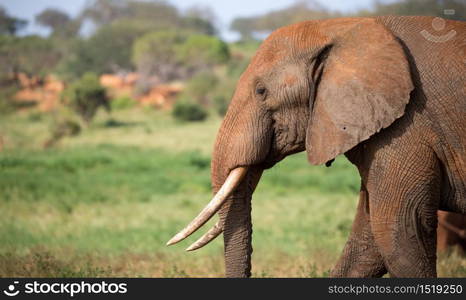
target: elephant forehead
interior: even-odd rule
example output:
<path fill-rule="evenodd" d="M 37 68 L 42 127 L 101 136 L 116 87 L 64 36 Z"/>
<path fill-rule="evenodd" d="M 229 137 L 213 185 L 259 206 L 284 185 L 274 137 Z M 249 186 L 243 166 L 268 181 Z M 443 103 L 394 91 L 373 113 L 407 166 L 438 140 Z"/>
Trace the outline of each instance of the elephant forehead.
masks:
<path fill-rule="evenodd" d="M 266 48 L 259 50 L 251 62 L 249 70 L 257 73 L 266 72 L 275 66 L 280 62 L 286 57 L 284 53 L 283 49 Z"/>
<path fill-rule="evenodd" d="M 302 69 L 297 66 L 295 66 L 291 64 L 287 65 L 284 65 L 286 66 L 279 68 L 279 71 L 275 73 L 279 74 L 278 75 L 278 80 L 277 84 L 284 87 L 292 87 L 300 84 L 303 80 L 304 75 Z"/>
<path fill-rule="evenodd" d="M 290 47 L 289 43 L 284 43 L 282 39 L 269 38 L 263 42 L 252 59 L 250 65 L 251 71 L 260 72 L 265 72 L 270 69 L 283 62 L 293 55 L 293 51 Z"/>
<path fill-rule="evenodd" d="M 293 86 L 298 80 L 297 76 L 293 74 L 287 73 L 284 76 L 283 80 L 283 84 L 287 86 Z"/>

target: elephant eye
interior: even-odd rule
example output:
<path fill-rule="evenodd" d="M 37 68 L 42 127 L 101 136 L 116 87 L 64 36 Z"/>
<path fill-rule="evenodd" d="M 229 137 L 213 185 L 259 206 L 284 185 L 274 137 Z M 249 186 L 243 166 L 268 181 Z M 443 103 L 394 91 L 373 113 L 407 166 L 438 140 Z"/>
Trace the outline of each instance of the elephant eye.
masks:
<path fill-rule="evenodd" d="M 265 97 L 267 91 L 266 88 L 261 85 L 258 85 L 256 88 L 256 95 L 258 95 L 258 96 L 263 98 L 264 97 Z"/>
<path fill-rule="evenodd" d="M 266 88 L 258 88 L 256 91 L 256 93 L 260 95 L 264 95 L 266 90 L 264 89 Z"/>

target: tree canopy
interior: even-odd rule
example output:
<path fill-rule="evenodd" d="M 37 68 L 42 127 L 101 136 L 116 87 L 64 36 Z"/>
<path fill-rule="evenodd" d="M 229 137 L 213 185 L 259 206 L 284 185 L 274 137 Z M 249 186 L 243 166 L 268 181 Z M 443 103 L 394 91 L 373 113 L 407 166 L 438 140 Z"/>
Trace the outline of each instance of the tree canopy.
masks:
<path fill-rule="evenodd" d="M 154 29 L 167 29 L 182 28 L 188 31 L 198 32 L 206 34 L 215 34 L 216 30 L 214 26 L 210 21 L 211 13 L 208 9 L 194 9 L 188 10 L 186 14 L 182 14 L 177 8 L 166 1 L 159 0 L 155 1 L 108 0 L 95 0 L 88 3 L 86 10 L 85 8 L 80 17 L 84 20 L 90 20 L 99 27 L 123 20 L 135 20 L 146 24 Z"/>
<path fill-rule="evenodd" d="M 39 13 L 35 19 L 36 23 L 51 29 L 51 34 L 47 37 L 17 35 L 28 22 L 7 14 L 6 10 L 0 7 L 0 50 L 1 74 L 23 72 L 38 75 L 50 72 L 56 73 L 66 80 L 81 78 L 87 71 L 97 74 L 135 71 L 140 72 L 146 84 L 176 80 L 183 80 L 197 73 L 207 71 L 219 64 L 232 65 L 232 61 L 240 59 L 234 56 L 231 61 L 229 46 L 219 38 L 214 14 L 208 7 L 196 6 L 182 11 L 167 1 L 159 0 L 146 1 L 142 0 L 88 0 L 83 10 L 75 18 L 58 9 L 48 8 Z M 342 13 L 330 11 L 314 0 L 302 0 L 282 9 L 250 17 L 239 17 L 233 20 L 230 27 L 241 35 L 242 40 L 258 39 L 279 27 L 304 20 L 344 16 Z M 461 0 L 400 0 L 386 2 L 376 1 L 371 8 L 349 14 L 345 16 L 399 15 L 429 15 L 464 20 L 466 16 L 466 3 Z M 254 51 L 257 43 L 249 43 Z"/>
<path fill-rule="evenodd" d="M 239 17 L 234 19 L 230 24 L 230 28 L 240 34 L 242 40 L 249 40 L 254 38 L 259 33 L 268 33 L 280 27 L 301 21 L 346 16 L 341 13 L 329 11 L 314 1 L 300 1 L 288 7 L 263 14 L 250 17 Z M 463 0 L 401 0 L 388 2 L 375 1 L 374 5 L 370 8 L 357 11 L 346 15 L 347 16 L 365 16 L 388 15 L 418 15 L 435 16 L 458 20 L 466 20 L 466 2 Z"/>
<path fill-rule="evenodd" d="M 466 20 L 466 2 L 463 0 L 405 0 L 400 2 L 386 3 L 376 2 L 373 11 L 368 13 L 372 15 L 420 15 L 442 17 L 457 20 Z"/>
<path fill-rule="evenodd" d="M 1 73 L 5 76 L 9 74 L 13 75 L 20 72 L 41 77 L 46 75 L 52 71 L 61 58 L 59 51 L 51 40 L 37 36 L 30 36 L 19 38 L 20 37 L 2 36 L 0 34 L 0 61 L 2 65 Z"/>
<path fill-rule="evenodd" d="M 39 14 L 35 17 L 35 21 L 39 24 L 43 26 L 51 28 L 53 32 L 54 31 L 66 25 L 71 20 L 69 16 L 67 14 L 60 10 L 52 8 L 48 8 Z"/>
<path fill-rule="evenodd" d="M 27 21 L 22 19 L 16 18 L 9 15 L 3 7 L 0 7 L 0 34 L 3 34 L 14 35 L 19 31 L 24 28 L 27 24 Z"/>
<path fill-rule="evenodd" d="M 136 69 L 147 75 L 146 77 L 156 75 L 163 79 L 181 76 L 180 69 L 174 67 L 175 63 L 166 52 L 163 41 L 158 40 L 157 36 L 168 38 L 167 47 L 171 41 L 169 36 L 173 36 L 174 31 L 181 32 L 177 36 L 195 34 L 212 36 L 218 32 L 210 19 L 215 19 L 207 8 L 189 9 L 183 14 L 175 7 L 165 1 L 95 0 L 90 2 L 77 19 L 81 22 L 91 21 L 95 26 L 95 30 L 92 35 L 86 38 L 81 37 L 70 43 L 66 56 L 60 66 L 59 72 L 66 78 L 78 78 L 88 71 L 98 74 L 107 73 L 124 72 Z M 159 57 L 169 59 L 161 64 L 162 59 L 156 60 L 162 65 L 154 68 L 154 63 L 147 63 L 152 59 Z M 135 41 L 144 36 L 146 37 L 136 46 Z M 148 34 L 153 39 L 149 42 Z M 160 48 L 156 53 L 154 48 Z M 151 47 L 151 51 L 146 49 Z"/>
<path fill-rule="evenodd" d="M 255 34 L 263 32 L 268 33 L 280 27 L 294 23 L 306 20 L 327 18 L 340 16 L 340 14 L 330 12 L 316 2 L 312 1 L 310 2 L 300 1 L 286 8 L 269 12 L 265 14 L 249 17 L 243 17 L 235 18 L 229 27 L 240 34 L 242 40 L 249 40 L 254 38 Z"/>
<path fill-rule="evenodd" d="M 215 37 L 202 34 L 187 34 L 186 32 L 172 31 L 160 31 L 148 33 L 135 41 L 133 48 L 133 61 L 139 73 L 147 79 L 152 76 L 157 82 L 167 82 L 176 79 L 183 79 L 197 72 L 206 70 L 215 65 L 227 62 L 230 56 L 228 46 L 222 41 Z"/>

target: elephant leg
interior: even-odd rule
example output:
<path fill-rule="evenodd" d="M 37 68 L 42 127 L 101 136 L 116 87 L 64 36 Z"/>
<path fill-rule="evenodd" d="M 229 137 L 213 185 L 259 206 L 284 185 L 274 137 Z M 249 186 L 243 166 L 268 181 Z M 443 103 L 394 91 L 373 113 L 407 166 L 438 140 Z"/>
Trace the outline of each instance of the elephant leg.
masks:
<path fill-rule="evenodd" d="M 369 195 L 370 221 L 373 236 L 384 261 L 386 268 L 392 277 L 436 277 L 436 241 L 437 211 L 440 199 L 441 178 L 440 165 L 434 153 L 425 149 L 416 152 L 412 152 L 402 159 L 388 163 L 386 158 L 385 164 L 377 163 L 375 168 L 371 170 L 373 176 L 367 187 Z"/>
<path fill-rule="evenodd" d="M 333 277 L 380 277 L 386 273 L 386 271 L 381 254 L 379 252 L 374 240 L 370 227 L 367 192 L 363 186 L 360 192 L 360 197 L 356 215 L 352 228 L 352 231 L 339 260 L 329 276 Z"/>

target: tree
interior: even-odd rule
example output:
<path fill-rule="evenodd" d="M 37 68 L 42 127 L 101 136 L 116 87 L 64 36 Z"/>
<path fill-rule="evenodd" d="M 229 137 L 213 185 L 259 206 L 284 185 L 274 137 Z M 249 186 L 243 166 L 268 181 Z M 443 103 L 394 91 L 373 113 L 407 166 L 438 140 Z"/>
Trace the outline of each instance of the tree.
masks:
<path fill-rule="evenodd" d="M 131 59 L 132 43 L 139 37 L 152 29 L 146 23 L 135 20 L 120 20 L 108 25 L 101 26 L 91 37 L 85 39 L 81 38 L 74 41 L 70 47 L 69 52 L 62 63 L 59 70 L 61 75 L 64 79 L 76 79 L 80 77 L 85 73 L 90 71 L 100 75 L 104 73 L 113 73 L 121 71 L 125 71 L 133 69 L 133 65 Z"/>
<path fill-rule="evenodd" d="M 200 105 L 191 101 L 182 100 L 176 102 L 172 112 L 172 116 L 176 119 L 182 121 L 202 121 L 206 119 L 208 115 L 207 111 Z"/>
<path fill-rule="evenodd" d="M 93 55 L 96 63 L 95 67 L 95 71 L 99 74 L 107 72 L 114 72 L 132 69 L 131 56 L 131 47 L 134 41 L 139 37 L 150 31 L 152 29 L 146 23 L 135 20 L 121 20 L 102 27 L 92 36 L 88 40 L 88 46 Z"/>
<path fill-rule="evenodd" d="M 140 86 L 143 90 L 147 88 L 152 84 L 151 77 L 155 76 L 155 80 L 161 82 L 165 82 L 186 77 L 186 70 L 176 53 L 178 48 L 186 41 L 186 35 L 182 33 L 174 31 L 160 31 L 149 33 L 136 40 L 133 46 L 133 62 L 141 76 Z"/>
<path fill-rule="evenodd" d="M 14 35 L 19 31 L 24 28 L 27 24 L 27 21 L 10 16 L 3 7 L 0 7 L 0 34 L 3 34 Z"/>
<path fill-rule="evenodd" d="M 202 72 L 194 76 L 187 82 L 186 87 L 180 98 L 189 98 L 193 100 L 199 104 L 206 106 L 212 102 L 212 96 L 214 91 L 214 87 L 218 85 L 218 78 L 211 72 Z"/>
<path fill-rule="evenodd" d="M 109 24 L 113 21 L 122 16 L 122 11 L 124 7 L 126 1 L 122 0 L 113 0 L 115 1 L 107 0 L 96 0 L 89 3 L 82 13 L 82 17 L 85 19 L 89 19 L 99 26 Z"/>
<path fill-rule="evenodd" d="M 240 17 L 233 20 L 230 27 L 233 31 L 237 31 L 241 36 L 242 41 L 253 39 L 254 35 L 259 32 L 263 32 L 268 33 L 280 27 L 306 20 L 320 19 L 341 16 L 337 13 L 331 13 L 323 7 L 317 2 L 313 1 L 300 1 L 286 8 L 269 12 L 262 15 L 250 17 Z"/>
<path fill-rule="evenodd" d="M 276 29 L 290 24 L 307 20 L 315 20 L 341 16 L 336 13 L 331 13 L 324 7 L 315 1 L 300 1 L 283 10 L 275 11 L 270 12 L 259 18 L 256 24 L 256 31 L 272 31 Z"/>
<path fill-rule="evenodd" d="M 206 70 L 217 64 L 225 63 L 230 58 L 228 47 L 225 43 L 217 38 L 212 36 L 196 34 L 191 36 L 186 33 L 171 31 L 160 31 L 146 34 L 136 41 L 133 47 L 133 61 L 144 82 L 141 82 L 143 88 L 158 82 L 168 82 L 174 80 L 184 79 L 191 76 L 197 72 Z"/>
<path fill-rule="evenodd" d="M 404 0 L 391 3 L 382 3 L 377 1 L 373 10 L 367 11 L 362 11 L 361 14 L 366 15 L 419 15 L 443 17 L 456 20 L 466 20 L 466 3 L 462 0 Z M 454 11 L 454 14 L 445 14 L 445 10 Z"/>
<path fill-rule="evenodd" d="M 36 23 L 40 24 L 41 26 L 48 27 L 53 31 L 56 31 L 68 24 L 71 20 L 69 16 L 65 13 L 60 10 L 52 8 L 48 8 L 41 12 L 40 14 L 36 15 L 35 19 Z"/>
<path fill-rule="evenodd" d="M 54 37 L 58 37 L 62 38 L 67 39 L 74 37 L 78 34 L 82 24 L 82 20 L 80 18 L 72 19 L 69 15 L 62 11 L 57 9 L 49 8 L 43 11 L 35 17 L 35 22 L 44 27 L 48 27 L 51 31 L 51 35 Z"/>
<path fill-rule="evenodd" d="M 182 24 L 184 28 L 191 29 L 196 32 L 209 35 L 217 35 L 218 32 L 214 24 L 216 19 L 215 15 L 212 10 L 208 7 L 195 6 L 188 9 L 185 14 L 182 20 L 183 24 Z"/>
<path fill-rule="evenodd" d="M 16 40 L 14 37 L 6 35 L 0 35 L 0 81 L 4 81 L 8 77 L 17 71 L 17 64 L 16 64 L 14 47 Z"/>
<path fill-rule="evenodd" d="M 174 29 L 211 35 L 215 35 L 217 31 L 212 21 L 215 17 L 210 9 L 201 7 L 191 8 L 185 14 L 181 14 L 176 7 L 165 1 L 117 0 L 93 0 L 81 14 L 81 18 L 91 20 L 98 28 L 107 25 L 124 20 L 129 20 L 141 22 L 151 27 L 153 31 Z"/>
<path fill-rule="evenodd" d="M 196 34 L 194 35 L 190 35 L 186 42 L 181 45 L 178 50 L 178 56 L 183 63 L 197 71 L 204 70 L 216 64 L 226 63 L 230 56 L 229 49 L 226 43 L 216 37 L 204 35 Z"/>
<path fill-rule="evenodd" d="M 96 30 L 90 37 L 77 39 L 67 49 L 67 53 L 59 69 L 61 76 L 65 79 L 75 79 L 81 77 L 86 71 L 91 71 L 99 75 L 105 73 L 112 73 L 131 70 L 135 67 L 143 74 L 142 78 L 147 79 L 156 75 L 160 77 L 161 81 L 168 81 L 174 78 L 181 78 L 183 68 L 178 68 L 174 59 L 176 54 L 167 52 L 164 44 L 172 50 L 171 45 L 174 30 L 180 32 L 176 34 L 178 40 L 182 35 L 184 40 L 188 34 L 202 32 L 213 34 L 216 30 L 207 18 L 212 15 L 207 9 L 189 10 L 185 15 L 181 15 L 175 7 L 164 1 L 94 0 L 83 12 L 78 19 L 81 21 L 90 19 L 96 26 Z M 156 32 L 169 32 L 162 35 L 162 41 L 158 39 L 156 34 L 149 39 L 146 35 Z M 149 48 L 154 50 L 133 51 L 142 47 L 143 49 Z M 159 58 L 157 67 L 153 62 L 154 58 Z M 136 40 L 141 40 L 138 47 L 134 45 Z M 163 41 L 164 37 L 168 38 L 167 42 Z M 139 46 L 145 42 L 146 46 Z M 148 53 L 143 55 L 142 52 Z"/>
<path fill-rule="evenodd" d="M 51 40 L 36 36 L 17 37 L 5 36 L 0 36 L 0 61 L 3 67 L 1 71 L 2 74 L 7 74 L 14 75 L 18 73 L 25 73 L 31 76 L 33 75 L 42 77 L 51 72 L 60 60 L 61 56 L 55 44 Z"/>
<path fill-rule="evenodd" d="M 100 85 L 98 77 L 92 73 L 86 73 L 81 78 L 70 85 L 64 92 L 64 97 L 68 102 L 71 107 L 87 124 L 90 123 L 93 118 L 100 107 L 110 110 L 109 100 L 106 94 L 105 88 Z"/>
<path fill-rule="evenodd" d="M 124 19 L 136 19 L 150 23 L 168 26 L 177 24 L 180 17 L 176 7 L 164 1 L 152 1 L 148 2 L 144 1 L 114 0 L 96 0 L 91 2 L 83 12 L 81 17 L 92 20 L 98 27 L 110 24 L 116 21 Z"/>
<path fill-rule="evenodd" d="M 255 18 L 242 17 L 238 17 L 233 20 L 230 26 L 230 29 L 239 33 L 242 41 L 246 41 L 253 40 L 253 34 L 255 30 L 256 26 L 255 24 L 256 22 Z"/>

